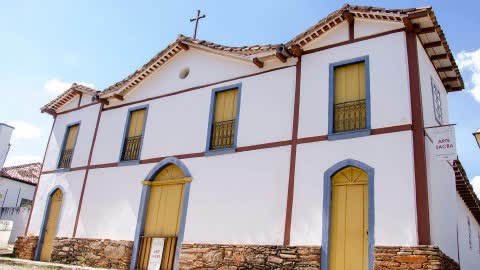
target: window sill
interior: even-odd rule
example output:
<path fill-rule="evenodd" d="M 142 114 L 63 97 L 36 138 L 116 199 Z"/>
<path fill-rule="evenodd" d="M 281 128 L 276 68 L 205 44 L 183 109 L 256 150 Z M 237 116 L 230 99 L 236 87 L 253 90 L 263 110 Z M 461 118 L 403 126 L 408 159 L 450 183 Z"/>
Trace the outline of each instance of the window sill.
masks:
<path fill-rule="evenodd" d="M 119 161 L 117 164 L 117 166 L 125 166 L 138 165 L 140 164 L 140 160 L 130 160 L 126 161 Z"/>
<path fill-rule="evenodd" d="M 236 151 L 236 149 L 234 148 L 224 148 L 226 149 L 209 150 L 205 151 L 204 156 L 211 156 L 227 154 L 235 153 Z"/>
<path fill-rule="evenodd" d="M 54 171 L 57 173 L 61 173 L 68 172 L 70 171 L 70 167 L 65 167 L 67 168 L 58 168 Z"/>
<path fill-rule="evenodd" d="M 371 135 L 371 129 L 362 129 L 360 130 L 356 130 L 341 132 L 328 134 L 328 139 L 329 141 L 347 139 L 360 137 L 367 136 Z"/>

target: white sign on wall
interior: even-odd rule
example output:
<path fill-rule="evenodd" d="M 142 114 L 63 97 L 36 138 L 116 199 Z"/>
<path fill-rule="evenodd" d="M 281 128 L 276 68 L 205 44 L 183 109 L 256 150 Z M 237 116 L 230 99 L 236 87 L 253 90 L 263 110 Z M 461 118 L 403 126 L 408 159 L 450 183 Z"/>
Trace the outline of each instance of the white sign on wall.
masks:
<path fill-rule="evenodd" d="M 440 160 L 453 160 L 457 159 L 456 145 L 455 134 L 455 130 L 453 125 L 448 126 L 442 126 L 429 129 L 429 133 L 433 142 L 433 148 L 435 157 Z"/>
<path fill-rule="evenodd" d="M 163 253 L 165 239 L 163 238 L 153 238 L 151 245 L 151 249 L 150 253 L 149 260 L 148 270 L 159 270 L 161 265 Z"/>

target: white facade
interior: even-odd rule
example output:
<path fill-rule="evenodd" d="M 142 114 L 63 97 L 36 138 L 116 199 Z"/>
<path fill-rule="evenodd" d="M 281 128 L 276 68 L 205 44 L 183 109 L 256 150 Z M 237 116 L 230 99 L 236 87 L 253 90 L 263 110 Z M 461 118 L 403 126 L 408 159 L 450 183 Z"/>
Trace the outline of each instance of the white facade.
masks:
<path fill-rule="evenodd" d="M 101 113 L 87 178 L 85 169 L 88 165 L 100 104 L 85 107 L 57 116 L 48 148 L 43 170 L 49 172 L 42 175 L 28 233 L 37 236 L 40 232 L 49 193 L 56 187 L 62 187 L 64 195 L 57 236 L 122 240 L 134 240 L 143 181 L 155 165 L 154 159 L 186 155 L 182 161 L 193 176 L 190 192 L 184 239 L 185 243 L 282 245 L 284 239 L 296 81 L 296 57 L 282 63 L 273 58 L 265 62 L 261 75 L 256 65 L 194 48 L 176 56 L 168 63 L 141 83 L 121 101 L 112 99 Z M 413 246 L 418 245 L 412 130 L 396 130 L 392 128 L 409 126 L 412 122 L 405 32 L 399 32 L 331 48 L 302 56 L 298 130 L 291 238 L 291 245 L 322 245 L 323 181 L 325 171 L 343 160 L 352 159 L 365 163 L 374 169 L 375 223 L 375 246 Z M 330 141 L 326 139 L 301 140 L 311 138 L 319 138 L 328 134 L 329 64 L 364 56 L 369 56 L 371 130 L 394 130 L 361 137 Z M 453 172 L 447 163 L 427 158 L 431 230 L 432 242 L 450 257 L 457 261 L 456 225 L 459 201 L 456 196 Z M 212 89 L 241 83 L 237 153 L 205 156 Z M 129 109 L 148 104 L 148 111 L 140 159 L 142 164 L 128 164 L 119 162 L 125 125 Z M 435 126 L 431 93 L 431 77 L 442 90 L 443 114 L 448 115 L 446 93 L 421 45 L 418 49 L 425 126 Z M 67 124 L 81 123 L 70 171 L 56 171 L 61 147 Z M 360 20 L 355 27 L 354 37 L 362 37 L 405 27 L 402 23 L 376 23 Z M 338 29 L 310 44 L 308 50 L 348 40 L 348 25 L 340 25 Z M 191 74 L 184 80 L 178 78 L 178 72 L 187 66 Z M 78 100 L 72 100 L 62 111 L 74 109 L 70 104 L 78 104 Z M 472 226 L 479 232 L 479 224 L 471 217 Z M 168 95 L 191 87 L 196 89 L 173 95 Z M 79 214 L 77 209 L 83 193 L 83 201 Z M 431 154 L 427 140 L 427 157 Z M 90 104 L 82 99 L 81 106 Z M 78 214 L 78 228 L 74 234 Z"/>
<path fill-rule="evenodd" d="M 0 170 L 3 166 L 10 148 L 10 139 L 14 128 L 8 125 L 1 123 L 0 124 Z"/>
<path fill-rule="evenodd" d="M 34 185 L 21 182 L 4 177 L 0 177 L 0 191 L 5 197 L 0 199 L 1 205 L 0 203 L 0 208 L 5 207 L 20 207 L 23 198 L 27 200 L 32 201 L 36 186 Z"/>

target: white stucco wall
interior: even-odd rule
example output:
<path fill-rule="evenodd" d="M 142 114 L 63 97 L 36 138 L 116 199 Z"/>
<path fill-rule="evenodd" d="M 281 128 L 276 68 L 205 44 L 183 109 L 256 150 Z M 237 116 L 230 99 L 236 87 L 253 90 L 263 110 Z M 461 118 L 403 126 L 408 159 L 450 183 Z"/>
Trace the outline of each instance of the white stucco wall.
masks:
<path fill-rule="evenodd" d="M 10 126 L 3 123 L 0 123 L 0 169 L 2 168 L 6 159 L 10 146 L 10 141 L 14 128 Z"/>
<path fill-rule="evenodd" d="M 118 240 L 133 240 L 139 207 L 142 187 L 141 181 L 143 181 L 150 170 L 156 164 L 125 166 L 110 168 L 93 170 L 89 171 L 89 175 L 85 190 L 81 214 L 80 214 L 77 232 L 77 237 L 84 238 L 102 238 Z"/>
<path fill-rule="evenodd" d="M 446 161 L 437 160 L 434 156 L 432 143 L 427 136 L 425 139 L 426 151 L 428 188 L 429 204 L 430 220 L 431 240 L 433 245 L 439 246 L 441 250 L 451 258 L 456 259 L 457 255 L 456 230 L 457 224 L 456 220 L 457 211 L 455 177 L 454 172 L 450 164 Z"/>
<path fill-rule="evenodd" d="M 346 159 L 354 159 L 366 164 L 374 169 L 375 231 L 375 245 L 400 246 L 417 245 L 417 231 L 414 180 L 412 156 L 412 135 L 409 131 L 381 135 L 377 135 L 346 140 L 317 142 L 299 145 L 297 151 L 297 161 L 295 179 L 295 188 L 293 210 L 292 233 L 291 237 L 292 245 L 321 245 L 322 237 L 323 189 L 325 171 L 334 165 Z"/>
<path fill-rule="evenodd" d="M 382 21 L 384 22 L 375 21 L 367 19 L 360 19 L 356 18 L 355 21 L 355 31 L 354 37 L 357 38 L 373 35 L 375 34 L 393 30 L 403 28 L 404 24 L 400 22 L 396 22 Z"/>
<path fill-rule="evenodd" d="M 59 157 L 67 126 L 74 123 L 80 122 L 80 126 L 72 160 L 71 167 L 75 167 L 86 166 L 88 159 L 93 137 L 100 105 L 94 105 L 65 114 L 58 115 L 55 123 L 45 159 L 43 171 L 49 171 L 57 169 Z"/>
<path fill-rule="evenodd" d="M 85 173 L 85 170 L 79 170 L 77 171 L 42 175 L 39 184 L 34 207 L 32 213 L 29 229 L 27 235 L 39 235 L 49 195 L 56 187 L 61 187 L 63 191 L 63 197 L 57 229 L 56 236 L 59 237 L 72 237 L 78 206 L 81 191 Z"/>
<path fill-rule="evenodd" d="M 417 46 L 419 61 L 420 81 L 421 85 L 422 97 L 422 102 L 424 119 L 424 123 L 425 127 L 436 126 L 442 124 L 449 124 L 448 105 L 448 100 L 447 93 L 432 63 L 424 49 L 419 40 L 417 38 Z M 442 108 L 443 123 L 438 123 L 435 118 L 433 103 L 432 86 L 432 79 L 440 91 L 441 96 Z"/>
<path fill-rule="evenodd" d="M 315 48 L 321 47 L 337 43 L 345 41 L 349 39 L 349 27 L 348 22 L 345 21 L 339 25 L 335 28 L 322 34 L 321 36 L 304 47 L 305 50 L 309 50 Z"/>
<path fill-rule="evenodd" d="M 191 186 L 185 235 L 185 242 L 194 243 L 281 244 L 283 240 L 283 235 L 287 193 L 290 147 L 275 148 L 224 155 L 186 159 L 182 160 L 194 177 Z M 121 240 L 133 240 L 142 187 L 140 183 L 155 164 L 135 165 L 93 170 L 89 174 L 89 179 L 85 190 L 84 201 L 80 217 L 77 237 L 114 239 Z M 112 204 L 116 210 L 112 211 Z"/>
<path fill-rule="evenodd" d="M 241 100 L 238 124 L 237 146 L 247 146 L 286 140 L 290 139 L 291 135 L 293 112 L 293 99 L 295 84 L 295 67 L 288 68 L 225 83 L 218 84 L 182 94 L 167 97 L 103 112 L 92 158 L 92 164 L 110 163 L 119 161 L 124 129 L 129 109 L 148 104 L 148 112 L 144 138 L 141 155 L 141 159 L 144 159 L 182 154 L 205 152 L 207 136 L 212 89 L 241 83 Z M 138 88 L 138 93 L 144 90 Z"/>
<path fill-rule="evenodd" d="M 22 200 L 23 199 L 33 200 L 33 195 L 35 191 L 35 186 L 24 183 L 6 178 L 0 176 L 0 190 L 6 190 L 6 194 L 5 198 L 0 199 L 1 205 L 0 203 L 0 207 L 19 207 Z"/>
<path fill-rule="evenodd" d="M 397 33 L 390 35 L 342 46 L 303 56 L 302 61 L 301 100 L 299 130 L 299 137 L 306 137 L 324 135 L 328 133 L 329 64 L 369 55 L 370 68 L 371 122 L 371 128 L 379 128 L 407 124 L 411 124 L 411 117 L 408 79 L 405 44 L 405 33 Z M 385 50 L 386 46 L 390 49 Z"/>
<path fill-rule="evenodd" d="M 462 270 L 476 270 L 480 268 L 480 226 L 476 220 L 468 209 L 466 205 L 457 193 L 458 225 L 458 230 L 460 257 L 460 264 Z M 469 238 L 468 219 L 470 220 L 471 242 L 471 247 L 470 249 Z"/>

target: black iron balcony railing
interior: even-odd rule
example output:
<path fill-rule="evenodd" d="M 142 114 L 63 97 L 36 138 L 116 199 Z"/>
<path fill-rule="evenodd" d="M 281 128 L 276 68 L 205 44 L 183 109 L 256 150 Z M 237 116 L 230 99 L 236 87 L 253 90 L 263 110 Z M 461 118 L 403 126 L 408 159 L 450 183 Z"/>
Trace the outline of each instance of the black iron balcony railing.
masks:
<path fill-rule="evenodd" d="M 364 129 L 366 128 L 366 101 L 364 98 L 363 100 L 353 101 L 336 104 L 334 106 L 334 132 L 339 132 L 355 130 Z"/>
<path fill-rule="evenodd" d="M 61 168 L 66 168 L 70 167 L 73 151 L 73 149 L 66 149 L 62 152 L 60 160 L 58 167 Z"/>
<path fill-rule="evenodd" d="M 150 262 L 151 254 L 152 242 L 155 237 L 147 236 L 141 236 L 137 262 L 136 269 L 141 270 L 147 270 Z M 173 269 L 173 264 L 175 256 L 175 252 L 177 240 L 176 236 L 170 237 L 164 238 L 164 249 L 163 254 L 154 254 L 154 256 L 162 255 L 162 260 L 160 270 L 169 269 Z"/>
<path fill-rule="evenodd" d="M 218 122 L 214 122 L 212 125 L 211 135 L 210 150 L 215 150 L 219 149 L 232 148 L 234 145 L 235 130 L 235 126 L 236 120 L 236 119 Z"/>
<path fill-rule="evenodd" d="M 137 136 L 127 137 L 125 143 L 122 156 L 122 160 L 125 161 L 133 160 L 137 160 L 139 156 L 141 142 L 142 136 L 140 135 L 141 136 Z"/>

